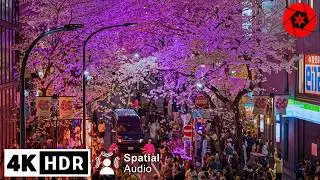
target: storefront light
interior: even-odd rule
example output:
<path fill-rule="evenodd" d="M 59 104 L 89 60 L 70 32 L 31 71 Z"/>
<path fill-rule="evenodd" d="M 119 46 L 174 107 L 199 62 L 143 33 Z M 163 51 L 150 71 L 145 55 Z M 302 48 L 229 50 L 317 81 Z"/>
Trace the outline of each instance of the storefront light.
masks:
<path fill-rule="evenodd" d="M 293 99 L 289 99 L 288 106 L 286 111 L 286 115 L 283 116 L 286 117 L 293 117 L 305 120 L 311 122 L 315 123 L 320 124 L 320 118 L 319 120 L 320 114 L 320 106 L 307 103 Z"/>

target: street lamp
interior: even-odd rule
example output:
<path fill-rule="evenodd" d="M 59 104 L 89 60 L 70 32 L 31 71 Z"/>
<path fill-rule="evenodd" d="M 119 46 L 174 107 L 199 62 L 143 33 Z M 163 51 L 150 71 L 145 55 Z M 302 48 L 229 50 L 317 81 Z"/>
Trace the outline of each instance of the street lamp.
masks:
<path fill-rule="evenodd" d="M 82 99 L 83 105 L 83 141 L 84 149 L 86 146 L 86 108 L 86 98 L 85 100 L 86 94 L 86 87 L 85 89 L 86 83 L 86 76 L 88 73 L 86 70 L 86 47 L 90 39 L 95 35 L 100 32 L 105 30 L 114 28 L 119 27 L 125 27 L 134 26 L 138 24 L 136 23 L 123 23 L 125 24 L 114 25 L 103 27 L 93 32 L 84 40 L 83 45 L 83 64 L 82 75 L 83 91 L 83 95 Z"/>
<path fill-rule="evenodd" d="M 67 24 L 62 27 L 57 28 L 44 32 L 37 37 L 31 44 L 25 52 L 25 54 L 22 61 L 20 71 L 20 147 L 22 148 L 26 148 L 25 144 L 26 140 L 26 136 L 25 117 L 25 112 L 24 114 L 25 108 L 25 72 L 28 59 L 32 50 L 39 41 L 43 38 L 50 35 L 58 32 L 67 31 L 72 31 L 85 27 L 81 24 Z"/>
<path fill-rule="evenodd" d="M 196 85 L 197 90 L 202 91 L 204 89 L 204 85 L 200 82 L 197 82 Z"/>

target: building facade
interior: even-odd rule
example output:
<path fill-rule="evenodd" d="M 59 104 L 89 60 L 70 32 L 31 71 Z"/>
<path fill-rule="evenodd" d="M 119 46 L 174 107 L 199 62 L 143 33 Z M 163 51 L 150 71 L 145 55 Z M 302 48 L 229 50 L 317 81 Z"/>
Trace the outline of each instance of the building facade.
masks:
<path fill-rule="evenodd" d="M 1 149 L 0 177 L 3 177 L 3 149 L 7 148 L 17 141 L 17 123 L 16 118 L 12 115 L 15 113 L 14 108 L 18 106 L 16 106 L 17 100 L 17 96 L 18 82 L 16 77 L 16 66 L 19 61 L 17 54 L 13 47 L 17 42 L 19 27 L 18 23 L 19 15 L 19 7 L 18 0 L 0 0 L 0 37 L 1 41 L 0 46 L 0 108 L 0 151 Z"/>
<path fill-rule="evenodd" d="M 305 38 L 297 39 L 296 44 L 296 49 L 299 56 L 299 61 L 296 66 L 299 69 L 288 76 L 288 89 L 290 96 L 287 110 L 285 115 L 278 116 L 278 122 L 280 127 L 278 130 L 279 137 L 278 148 L 281 150 L 284 162 L 284 170 L 291 177 L 295 177 L 295 168 L 298 162 L 308 158 L 313 162 L 319 158 L 320 142 L 320 72 L 320 45 L 319 41 L 320 37 L 319 28 L 319 21 L 315 31 L 309 36 Z M 288 5 L 298 2 L 306 3 L 313 7 L 319 18 L 320 8 L 320 1 L 316 0 L 298 0 L 287 1 Z"/>
<path fill-rule="evenodd" d="M 259 137 L 266 141 L 272 142 L 281 153 L 283 159 L 285 179 L 295 179 L 295 168 L 299 161 L 303 161 L 306 157 L 313 162 L 320 158 L 320 101 L 320 45 L 319 41 L 320 37 L 319 27 L 320 23 L 319 20 L 316 29 L 311 35 L 305 38 L 296 38 L 296 56 L 299 56 L 299 60 L 296 64 L 297 70 L 290 73 L 283 71 L 271 76 L 267 76 L 268 80 L 262 87 L 266 90 L 265 95 L 269 96 L 270 104 L 268 108 L 267 115 L 263 116 L 257 116 L 256 122 L 257 126 L 257 130 L 259 133 Z M 289 99 L 285 115 L 275 115 L 274 108 L 274 100 L 276 95 L 288 95 Z M 285 2 L 287 7 L 294 3 L 305 3 L 311 6 L 316 12 L 318 20 L 320 13 L 320 1 L 316 0 L 285 0 L 287 1 L 276 1 L 281 3 Z"/>

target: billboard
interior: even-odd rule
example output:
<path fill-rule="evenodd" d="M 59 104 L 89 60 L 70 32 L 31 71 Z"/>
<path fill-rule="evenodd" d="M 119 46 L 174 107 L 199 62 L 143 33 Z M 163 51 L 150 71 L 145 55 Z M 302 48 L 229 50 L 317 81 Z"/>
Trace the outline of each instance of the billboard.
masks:
<path fill-rule="evenodd" d="M 304 75 L 304 79 L 305 83 L 304 84 L 305 93 L 307 94 L 320 95 L 320 55 L 305 55 L 304 62 L 304 67 L 305 65 L 304 71 L 305 71 Z"/>

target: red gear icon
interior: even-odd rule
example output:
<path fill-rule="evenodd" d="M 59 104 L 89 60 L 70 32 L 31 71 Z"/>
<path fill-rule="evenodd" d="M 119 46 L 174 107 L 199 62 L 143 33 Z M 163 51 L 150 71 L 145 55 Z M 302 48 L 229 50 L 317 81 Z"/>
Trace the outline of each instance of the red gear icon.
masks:
<path fill-rule="evenodd" d="M 297 3 L 293 4 L 285 10 L 283 17 L 283 21 L 284 29 L 290 34 L 296 37 L 301 38 L 309 36 L 315 30 L 317 23 L 317 19 L 315 10 L 307 4 L 303 3 Z"/>

